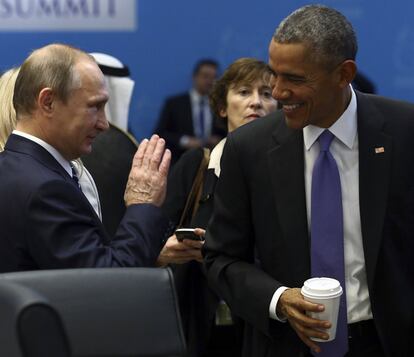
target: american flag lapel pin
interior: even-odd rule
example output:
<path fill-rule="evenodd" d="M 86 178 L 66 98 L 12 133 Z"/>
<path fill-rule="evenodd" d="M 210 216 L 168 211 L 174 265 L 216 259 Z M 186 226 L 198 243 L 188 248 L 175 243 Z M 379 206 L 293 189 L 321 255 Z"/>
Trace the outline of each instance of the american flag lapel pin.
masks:
<path fill-rule="evenodd" d="M 378 154 L 384 153 L 385 151 L 384 147 L 376 147 L 375 149 L 375 153 Z"/>

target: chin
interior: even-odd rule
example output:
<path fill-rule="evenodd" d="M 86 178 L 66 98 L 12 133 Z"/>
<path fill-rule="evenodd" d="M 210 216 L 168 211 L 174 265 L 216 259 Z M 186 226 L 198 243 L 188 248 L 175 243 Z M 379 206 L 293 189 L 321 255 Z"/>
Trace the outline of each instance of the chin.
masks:
<path fill-rule="evenodd" d="M 299 130 L 303 129 L 307 124 L 306 124 L 304 120 L 298 119 L 292 119 L 286 116 L 285 115 L 285 120 L 286 124 L 290 129 Z"/>
<path fill-rule="evenodd" d="M 92 145 L 88 145 L 88 146 L 83 147 L 81 151 L 80 156 L 83 155 L 87 155 L 91 153 L 92 151 Z"/>

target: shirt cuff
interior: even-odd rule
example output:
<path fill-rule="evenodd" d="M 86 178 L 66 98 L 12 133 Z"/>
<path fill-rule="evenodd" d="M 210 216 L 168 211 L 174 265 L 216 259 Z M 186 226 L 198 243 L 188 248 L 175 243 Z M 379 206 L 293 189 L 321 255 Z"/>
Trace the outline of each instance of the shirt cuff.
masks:
<path fill-rule="evenodd" d="M 281 295 L 284 291 L 288 289 L 288 287 L 286 287 L 282 286 L 277 289 L 272 298 L 269 308 L 269 317 L 280 322 L 286 322 L 287 319 L 284 317 L 279 317 L 276 312 L 276 309 L 278 301 Z"/>

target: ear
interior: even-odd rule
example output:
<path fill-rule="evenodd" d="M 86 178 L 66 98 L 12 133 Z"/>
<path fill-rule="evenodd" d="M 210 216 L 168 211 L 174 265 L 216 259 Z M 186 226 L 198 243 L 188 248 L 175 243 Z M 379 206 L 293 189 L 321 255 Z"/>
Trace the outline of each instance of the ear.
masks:
<path fill-rule="evenodd" d="M 354 79 L 355 76 L 357 71 L 357 67 L 355 61 L 351 60 L 345 60 L 344 62 L 340 64 L 339 70 L 340 80 L 340 86 L 343 88 L 347 87 Z"/>
<path fill-rule="evenodd" d="M 227 117 L 227 113 L 226 109 L 220 109 L 219 114 L 221 118 L 225 118 Z"/>
<path fill-rule="evenodd" d="M 53 111 L 54 107 L 54 103 L 55 97 L 51 88 L 43 88 L 40 92 L 37 99 L 37 103 L 40 110 L 44 112 L 46 114 L 51 114 Z"/>

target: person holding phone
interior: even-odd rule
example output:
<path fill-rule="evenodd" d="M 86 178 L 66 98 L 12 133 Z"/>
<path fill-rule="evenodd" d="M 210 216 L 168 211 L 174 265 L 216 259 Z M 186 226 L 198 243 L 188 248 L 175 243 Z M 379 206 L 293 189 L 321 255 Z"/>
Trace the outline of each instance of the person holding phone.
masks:
<path fill-rule="evenodd" d="M 174 271 L 182 318 L 188 346 L 189 356 L 240 356 L 240 339 L 234 326 L 218 326 L 215 321 L 217 307 L 221 306 L 219 297 L 208 287 L 203 268 L 201 254 L 200 258 L 174 267 Z M 226 121 L 229 132 L 233 131 L 245 124 L 276 110 L 277 102 L 272 98 L 270 85 L 271 73 L 266 63 L 252 58 L 242 58 L 237 60 L 228 67 L 221 78 L 216 82 L 210 95 L 210 104 L 215 114 Z M 203 148 L 198 148 L 186 152 L 174 166 L 169 177 L 167 195 L 163 208 L 171 220 L 177 226 L 201 162 L 204 156 Z M 202 191 L 197 209 L 194 213 L 192 218 L 182 223 L 184 228 L 196 228 L 195 233 L 202 236 L 206 227 L 213 211 L 214 192 L 216 183 L 220 175 L 220 160 L 226 139 L 222 139 L 211 152 L 207 170 L 204 173 Z M 185 239 L 180 244 L 174 235 L 166 244 L 165 250 L 171 247 L 186 249 L 186 247 L 201 247 L 204 242 L 191 239 Z"/>

